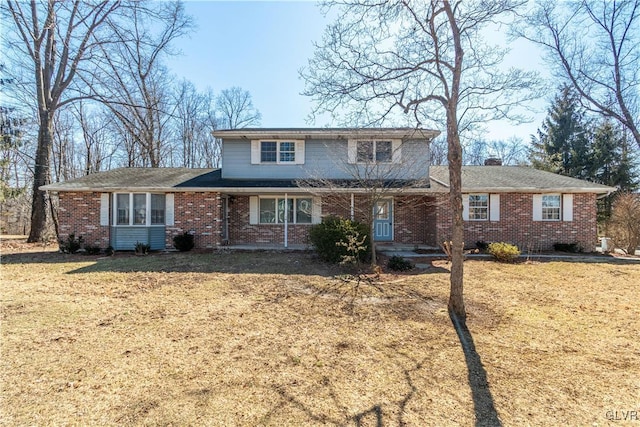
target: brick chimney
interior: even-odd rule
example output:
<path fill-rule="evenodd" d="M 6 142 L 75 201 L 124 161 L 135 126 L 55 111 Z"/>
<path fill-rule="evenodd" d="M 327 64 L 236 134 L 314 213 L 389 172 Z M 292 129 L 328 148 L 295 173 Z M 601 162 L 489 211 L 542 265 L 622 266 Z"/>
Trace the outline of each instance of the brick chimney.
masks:
<path fill-rule="evenodd" d="M 485 158 L 484 165 L 487 166 L 502 166 L 502 161 L 500 158 L 496 157 L 490 157 L 486 159 Z"/>

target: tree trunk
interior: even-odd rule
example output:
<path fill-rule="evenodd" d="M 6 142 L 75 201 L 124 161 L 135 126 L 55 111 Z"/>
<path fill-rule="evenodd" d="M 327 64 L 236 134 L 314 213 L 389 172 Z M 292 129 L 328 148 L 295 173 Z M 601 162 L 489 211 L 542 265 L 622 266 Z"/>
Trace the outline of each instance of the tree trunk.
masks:
<path fill-rule="evenodd" d="M 31 243 L 40 242 L 44 238 L 47 222 L 47 193 L 39 188 L 50 183 L 50 165 L 51 147 L 53 139 L 53 121 L 48 111 L 40 111 L 40 123 L 38 135 L 38 143 L 36 153 L 34 169 L 33 194 L 31 218 L 31 227 L 29 236 L 27 242 Z"/>
<path fill-rule="evenodd" d="M 450 294 L 448 306 L 449 311 L 455 314 L 460 322 L 464 323 L 466 318 L 463 294 L 464 228 L 462 213 L 463 208 L 462 204 L 461 185 L 462 152 L 460 144 L 456 123 L 455 111 L 448 111 L 447 137 L 448 143 L 449 176 L 450 186 L 450 200 L 452 219 L 452 239 L 451 262 L 450 285 Z"/>

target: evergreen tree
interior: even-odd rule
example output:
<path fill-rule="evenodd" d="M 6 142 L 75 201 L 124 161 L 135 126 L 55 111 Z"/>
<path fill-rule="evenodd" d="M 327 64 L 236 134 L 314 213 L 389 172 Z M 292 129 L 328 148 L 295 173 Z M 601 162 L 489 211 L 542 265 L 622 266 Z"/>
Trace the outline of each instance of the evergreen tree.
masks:
<path fill-rule="evenodd" d="M 589 158 L 590 166 L 588 179 L 594 182 L 619 188 L 617 192 L 599 200 L 598 207 L 598 215 L 600 220 L 607 220 L 611 214 L 612 203 L 618 193 L 633 191 L 638 188 L 638 177 L 635 171 L 637 163 L 625 134 L 620 128 L 615 126 L 610 120 L 605 119 L 596 126 L 592 133 L 591 152 Z"/>
<path fill-rule="evenodd" d="M 548 116 L 544 121 L 541 129 L 538 129 L 538 137 L 532 136 L 531 147 L 529 158 L 534 168 L 545 170 L 563 175 L 586 179 L 588 175 L 588 161 L 589 143 L 583 122 L 583 113 L 580 108 L 579 99 L 569 86 L 563 86 L 548 111 Z"/>

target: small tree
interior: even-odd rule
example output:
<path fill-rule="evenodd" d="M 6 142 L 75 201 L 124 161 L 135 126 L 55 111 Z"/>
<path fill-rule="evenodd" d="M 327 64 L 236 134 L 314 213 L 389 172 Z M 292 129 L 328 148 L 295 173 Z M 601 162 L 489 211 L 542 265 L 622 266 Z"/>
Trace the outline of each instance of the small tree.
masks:
<path fill-rule="evenodd" d="M 640 194 L 628 193 L 624 193 L 617 196 L 614 202 L 608 230 L 615 246 L 621 248 L 628 254 L 633 255 L 640 244 Z"/>

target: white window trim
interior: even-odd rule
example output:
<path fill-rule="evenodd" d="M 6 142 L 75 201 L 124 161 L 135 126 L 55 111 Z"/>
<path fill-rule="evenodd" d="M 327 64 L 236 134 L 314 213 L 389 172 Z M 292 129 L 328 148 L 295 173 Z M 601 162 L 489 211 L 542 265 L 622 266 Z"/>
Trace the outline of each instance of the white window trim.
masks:
<path fill-rule="evenodd" d="M 281 199 L 294 200 L 294 222 L 287 222 L 287 224 L 292 225 L 310 226 L 321 222 L 321 198 L 308 195 L 286 196 L 283 194 L 273 194 L 275 195 L 252 196 L 249 197 L 249 223 L 252 225 L 266 226 L 273 225 L 285 225 L 285 222 L 263 223 L 260 222 L 260 199 Z M 295 212 L 296 206 L 295 199 L 312 199 L 312 206 L 311 223 L 299 223 L 295 222 Z M 276 203 L 276 211 L 277 209 L 277 201 Z"/>
<path fill-rule="evenodd" d="M 348 139 L 347 160 L 349 164 L 371 165 L 376 164 L 382 165 L 399 164 L 402 162 L 402 141 L 398 139 L 363 139 Z M 373 157 L 375 159 L 371 162 L 359 162 L 357 159 L 357 148 L 358 142 L 373 142 Z M 391 141 L 392 151 L 392 158 L 390 162 L 378 162 L 375 160 L 376 154 L 376 148 L 377 142 L 388 142 Z"/>
<path fill-rule="evenodd" d="M 573 221 L 573 194 L 549 193 L 542 194 L 533 194 L 533 221 L 548 222 L 569 222 Z M 558 219 L 543 219 L 542 210 L 542 202 L 543 196 L 557 196 L 560 198 L 559 217 Z"/>
<path fill-rule="evenodd" d="M 480 222 L 495 222 L 500 221 L 500 195 L 492 193 L 470 193 L 462 195 L 463 213 L 463 221 Z M 469 196 L 473 195 L 487 195 L 487 219 L 474 219 L 470 218 L 470 213 Z"/>
<path fill-rule="evenodd" d="M 168 225 L 173 225 L 173 193 L 169 199 L 168 194 L 162 193 L 138 192 L 133 192 L 119 192 L 113 193 L 112 200 L 112 217 L 113 215 L 112 225 L 116 227 L 164 227 Z M 159 194 L 165 196 L 165 219 L 164 224 L 151 224 L 151 194 Z M 145 224 L 135 224 L 133 223 L 135 216 L 133 206 L 133 194 L 145 194 Z M 117 224 L 118 216 L 117 196 L 125 194 L 129 196 L 129 224 Z M 167 215 L 171 207 L 171 216 Z M 170 201 L 171 206 L 168 205 Z"/>
<path fill-rule="evenodd" d="M 304 164 L 305 158 L 305 140 L 285 139 L 263 139 L 261 140 L 251 140 L 251 164 L 270 165 L 289 165 Z M 276 142 L 276 162 L 261 162 L 261 148 L 262 142 Z M 294 161 L 280 161 L 280 143 L 294 143 L 295 147 L 295 157 Z"/>

